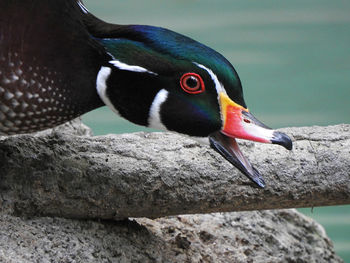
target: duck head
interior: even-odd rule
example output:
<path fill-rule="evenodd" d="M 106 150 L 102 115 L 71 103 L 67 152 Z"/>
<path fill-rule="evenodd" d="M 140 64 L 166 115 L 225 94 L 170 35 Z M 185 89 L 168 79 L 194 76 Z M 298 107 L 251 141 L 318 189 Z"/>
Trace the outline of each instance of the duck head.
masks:
<path fill-rule="evenodd" d="M 249 111 L 244 100 L 241 82 L 237 73 L 231 63 L 220 54 L 212 49 L 190 38 L 166 29 L 157 27 L 136 25 L 120 26 L 109 36 L 95 39 L 103 45 L 109 57 L 108 63 L 102 66 L 97 77 L 97 91 L 104 103 L 121 116 L 130 121 L 143 126 L 176 132 L 194 137 L 196 139 L 207 143 L 235 166 L 251 180 L 261 187 L 265 186 L 264 180 L 257 171 L 244 156 L 238 146 L 236 139 L 242 139 L 265 143 L 278 144 L 290 150 L 293 146 L 290 138 L 283 133 L 272 130 L 256 119 Z"/>

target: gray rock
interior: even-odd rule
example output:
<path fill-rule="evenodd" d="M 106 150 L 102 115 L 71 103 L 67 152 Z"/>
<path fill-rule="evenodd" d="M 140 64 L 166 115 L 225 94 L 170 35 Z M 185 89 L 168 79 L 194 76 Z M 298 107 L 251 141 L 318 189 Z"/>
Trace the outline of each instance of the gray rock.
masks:
<path fill-rule="evenodd" d="M 155 220 L 142 218 L 120 221 L 109 221 L 73 220 L 58 218 L 36 218 L 26 219 L 5 215 L 0 216 L 0 262 L 125 262 L 243 262 L 274 262 L 298 262 L 302 263 L 321 262 L 342 262 L 341 258 L 335 255 L 331 241 L 327 237 L 322 227 L 312 220 L 293 210 L 244 212 L 198 215 L 191 215 L 162 218 Z"/>
<path fill-rule="evenodd" d="M 244 177 L 210 149 L 181 136 L 164 133 L 115 135 L 92 137 L 89 129 L 78 122 L 73 122 L 54 129 L 35 134 L 0 138 L 0 262 L 255 262 L 343 262 L 334 252 L 333 246 L 322 227 L 314 221 L 293 210 L 257 211 L 175 216 L 153 220 L 145 218 L 127 219 L 122 221 L 100 220 L 136 216 L 156 217 L 169 214 L 266 208 L 265 204 L 278 207 L 306 204 L 319 204 L 312 194 L 318 195 L 343 181 L 347 185 L 336 188 L 342 193 L 350 186 L 344 181 L 350 176 L 335 165 L 344 160 L 345 169 L 350 163 L 344 159 L 348 154 L 349 137 L 346 132 L 350 129 L 347 125 L 324 128 L 300 128 L 287 130 L 296 140 L 295 152 L 287 153 L 268 146 L 269 157 L 266 153 L 266 148 L 247 143 L 244 150 L 251 159 L 255 158 L 258 168 L 264 171 L 270 185 L 266 190 L 256 189 Z M 335 192 L 328 195 L 331 202 L 342 202 L 348 198 L 348 192 L 341 199 Z M 99 220 L 66 219 L 55 217 L 37 217 L 41 215 L 60 216 L 74 218 L 95 218 Z M 323 181 L 316 190 L 305 189 L 311 184 L 317 185 L 320 181 L 319 175 Z M 333 182 L 328 182 L 326 177 L 333 173 Z M 330 161 L 324 161 L 319 157 L 329 155 Z M 339 135 L 333 132 L 328 136 L 326 131 L 339 131 Z M 343 157 L 334 156 L 339 152 L 347 155 Z M 303 175 L 314 176 L 311 180 Z"/>
<path fill-rule="evenodd" d="M 219 155 L 207 146 L 202 146 L 188 138 L 168 133 L 139 133 L 90 137 L 88 129 L 75 124 L 71 124 L 38 134 L 4 137 L 0 138 L 0 210 L 13 215 L 31 215 L 54 216 L 70 218 L 89 218 L 120 219 L 130 217 L 142 217 L 155 218 L 168 215 L 285 208 L 343 204 L 350 204 L 350 125 L 340 125 L 324 127 L 290 128 L 283 130 L 294 138 L 294 149 L 290 152 L 279 146 L 246 142 L 242 142 L 242 150 L 255 165 L 265 178 L 268 186 L 264 189 L 258 189 L 243 175 Z"/>

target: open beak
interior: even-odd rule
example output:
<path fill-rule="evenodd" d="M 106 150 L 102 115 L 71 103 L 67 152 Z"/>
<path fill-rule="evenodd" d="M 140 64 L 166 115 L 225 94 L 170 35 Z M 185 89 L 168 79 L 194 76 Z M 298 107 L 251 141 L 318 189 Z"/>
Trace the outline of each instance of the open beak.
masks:
<path fill-rule="evenodd" d="M 250 163 L 240 150 L 235 138 L 243 139 L 266 143 L 278 144 L 289 150 L 292 150 L 292 141 L 286 134 L 272 130 L 256 119 L 248 110 L 232 101 L 225 93 L 221 92 L 219 96 L 223 125 L 222 130 L 214 133 L 209 136 L 210 146 L 222 155 L 226 159 L 236 167 L 251 180 L 261 188 L 265 188 L 265 182 L 259 173 Z"/>

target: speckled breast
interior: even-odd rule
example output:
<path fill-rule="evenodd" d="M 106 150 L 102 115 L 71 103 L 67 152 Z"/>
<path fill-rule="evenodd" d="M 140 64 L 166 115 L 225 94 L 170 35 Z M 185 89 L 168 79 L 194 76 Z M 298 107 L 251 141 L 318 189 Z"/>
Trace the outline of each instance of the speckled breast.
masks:
<path fill-rule="evenodd" d="M 62 0 L 58 1 L 48 0 L 33 1 L 29 0 L 18 0 L 4 1 L 0 0 L 0 134 L 6 135 L 33 132 L 53 127 L 103 105 L 96 91 L 96 76 L 106 56 L 104 49 L 90 35 L 83 22 L 81 9 L 75 0 Z"/>
<path fill-rule="evenodd" d="M 79 109 L 75 108 L 74 103 L 71 103 L 72 95 L 70 91 L 62 80 L 59 73 L 43 65 L 39 66 L 35 57 L 29 62 L 23 63 L 20 53 L 14 52 L 9 52 L 6 54 L 0 54 L 0 134 L 6 134 L 6 135 L 32 132 L 50 128 L 74 118 L 80 114 Z"/>

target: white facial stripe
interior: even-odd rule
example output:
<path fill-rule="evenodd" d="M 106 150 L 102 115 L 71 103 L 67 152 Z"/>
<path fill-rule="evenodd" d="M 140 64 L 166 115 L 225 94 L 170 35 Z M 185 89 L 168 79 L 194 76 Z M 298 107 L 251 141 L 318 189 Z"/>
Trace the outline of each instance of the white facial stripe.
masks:
<path fill-rule="evenodd" d="M 78 4 L 81 9 L 85 14 L 89 13 L 88 9 L 84 6 L 80 0 L 78 0 Z"/>
<path fill-rule="evenodd" d="M 155 75 L 159 75 L 158 74 L 148 70 L 142 67 L 133 65 L 129 65 L 124 63 L 117 60 L 112 60 L 108 62 L 110 63 L 116 67 L 121 70 L 131 71 L 134 72 L 147 73 Z"/>
<path fill-rule="evenodd" d="M 168 130 L 167 129 L 163 123 L 161 122 L 161 118 L 160 113 L 161 105 L 167 100 L 168 96 L 168 91 L 167 91 L 164 89 L 163 89 L 159 91 L 155 97 L 150 108 L 149 115 L 148 123 L 148 127 L 157 129 L 166 130 Z"/>
<path fill-rule="evenodd" d="M 102 66 L 99 72 L 98 73 L 96 81 L 96 86 L 97 92 L 99 95 L 102 101 L 114 112 L 118 115 L 120 116 L 119 112 L 117 110 L 111 102 L 107 95 L 106 89 L 107 91 L 107 85 L 106 83 L 111 73 L 111 68 Z"/>
<path fill-rule="evenodd" d="M 216 75 L 213 71 L 203 65 L 202 65 L 198 63 L 194 62 L 197 66 L 207 71 L 209 75 L 210 75 L 212 79 L 215 84 L 215 88 L 216 88 L 218 96 L 221 92 L 227 94 L 225 89 L 223 85 L 221 84 Z"/>

